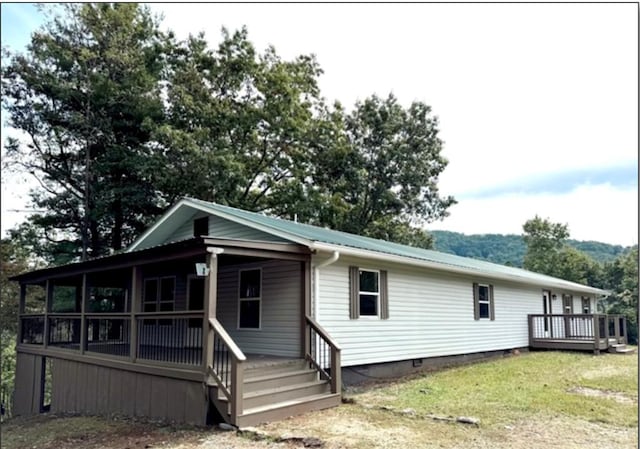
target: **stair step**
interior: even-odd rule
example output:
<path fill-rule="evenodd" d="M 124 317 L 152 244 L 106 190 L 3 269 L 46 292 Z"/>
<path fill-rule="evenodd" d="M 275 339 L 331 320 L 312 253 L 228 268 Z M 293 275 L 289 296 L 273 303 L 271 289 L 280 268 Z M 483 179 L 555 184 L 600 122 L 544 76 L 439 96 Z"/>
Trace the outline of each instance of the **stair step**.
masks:
<path fill-rule="evenodd" d="M 341 401 L 341 394 L 324 393 L 305 396 L 273 404 L 268 404 L 244 409 L 243 414 L 238 417 L 238 427 L 254 426 L 266 422 L 283 419 L 287 417 L 340 405 Z"/>
<path fill-rule="evenodd" d="M 245 376 L 243 389 L 245 393 L 276 388 L 291 385 L 314 381 L 318 379 L 318 372 L 310 369 L 303 369 L 301 370 L 278 372 L 247 378 Z"/>
<path fill-rule="evenodd" d="M 321 380 L 316 380 L 307 382 L 256 391 L 252 392 L 248 392 L 243 395 L 243 400 L 244 408 L 252 408 L 265 405 L 274 404 L 287 401 L 306 396 L 327 393 L 329 386 L 328 382 Z"/>
<path fill-rule="evenodd" d="M 266 375 L 285 372 L 301 370 L 307 368 L 307 362 L 303 359 L 294 359 L 281 362 L 276 362 L 272 364 L 260 364 L 256 366 L 247 365 L 244 370 L 245 378 L 249 378 Z"/>
<path fill-rule="evenodd" d="M 636 352 L 636 348 L 624 348 L 620 349 L 616 349 L 615 353 L 620 354 L 631 354 Z"/>

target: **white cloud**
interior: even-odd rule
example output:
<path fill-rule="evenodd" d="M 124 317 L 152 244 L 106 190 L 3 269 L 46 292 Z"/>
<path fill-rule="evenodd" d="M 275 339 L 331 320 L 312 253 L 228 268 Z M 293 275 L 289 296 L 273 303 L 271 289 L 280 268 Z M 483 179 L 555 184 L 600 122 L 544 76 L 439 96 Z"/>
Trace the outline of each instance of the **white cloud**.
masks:
<path fill-rule="evenodd" d="M 568 224 L 571 237 L 578 240 L 593 240 L 628 246 L 638 243 L 638 189 L 619 188 L 606 184 L 581 186 L 568 193 L 561 194 L 509 195 L 487 198 L 465 199 L 450 209 L 451 214 L 441 222 L 433 223 L 427 227 L 432 230 L 439 229 L 472 234 L 522 234 L 522 225 L 529 219 L 537 215 L 555 222 Z"/>

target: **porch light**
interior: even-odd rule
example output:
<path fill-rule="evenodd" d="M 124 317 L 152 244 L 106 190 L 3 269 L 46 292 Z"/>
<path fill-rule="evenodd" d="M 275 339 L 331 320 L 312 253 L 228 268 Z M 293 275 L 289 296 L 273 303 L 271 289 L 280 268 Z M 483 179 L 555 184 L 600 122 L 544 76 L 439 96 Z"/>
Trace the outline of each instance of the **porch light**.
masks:
<path fill-rule="evenodd" d="M 210 270 L 209 269 L 206 263 L 196 263 L 195 266 L 197 276 L 206 276 L 208 275 Z"/>
<path fill-rule="evenodd" d="M 555 300 L 553 301 L 557 300 L 557 296 L 556 294 L 552 294 L 552 300 Z"/>

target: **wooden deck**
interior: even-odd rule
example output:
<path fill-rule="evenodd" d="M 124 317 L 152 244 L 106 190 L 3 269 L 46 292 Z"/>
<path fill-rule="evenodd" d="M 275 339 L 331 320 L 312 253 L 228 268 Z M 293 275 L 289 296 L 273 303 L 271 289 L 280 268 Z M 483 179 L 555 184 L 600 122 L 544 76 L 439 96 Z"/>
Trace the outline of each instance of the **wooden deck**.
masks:
<path fill-rule="evenodd" d="M 529 337 L 529 344 L 531 348 L 586 351 L 592 351 L 596 354 L 627 344 L 626 319 L 621 315 L 589 314 L 567 314 L 559 315 L 542 314 L 538 315 L 528 315 Z"/>

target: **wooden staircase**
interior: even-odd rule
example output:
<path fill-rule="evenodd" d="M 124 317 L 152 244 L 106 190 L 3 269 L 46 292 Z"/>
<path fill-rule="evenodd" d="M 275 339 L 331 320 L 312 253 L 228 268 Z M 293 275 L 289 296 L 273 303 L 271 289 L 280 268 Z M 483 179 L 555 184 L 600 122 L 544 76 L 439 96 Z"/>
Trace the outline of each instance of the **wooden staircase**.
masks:
<path fill-rule="evenodd" d="M 608 350 L 609 353 L 622 354 L 632 354 L 636 352 L 636 348 L 628 348 L 625 343 L 621 343 L 616 339 L 609 339 L 609 343 Z"/>
<path fill-rule="evenodd" d="M 209 394 L 211 405 L 215 407 L 224 420 L 239 427 L 253 426 L 262 423 L 281 419 L 310 411 L 318 410 L 339 405 L 341 401 L 341 393 L 331 393 L 330 381 L 321 378 L 318 371 L 310 367 L 308 362 L 302 359 L 285 361 L 267 366 L 259 365 L 252 367 L 248 366 L 244 369 L 242 408 L 242 412 L 233 418 L 231 411 L 231 407 L 227 398 L 216 386 L 209 386 Z"/>

